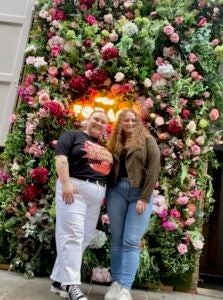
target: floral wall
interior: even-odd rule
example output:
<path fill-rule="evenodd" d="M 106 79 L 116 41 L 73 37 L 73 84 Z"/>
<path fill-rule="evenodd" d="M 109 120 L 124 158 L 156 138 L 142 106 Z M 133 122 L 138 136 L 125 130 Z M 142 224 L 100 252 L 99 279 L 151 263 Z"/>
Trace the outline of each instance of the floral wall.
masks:
<path fill-rule="evenodd" d="M 96 109 L 98 98 L 114 99 L 114 103 L 110 107 L 112 115 L 107 131 L 107 138 L 111 131 L 113 118 L 117 112 L 126 107 L 134 107 L 141 115 L 148 129 L 156 138 L 162 154 L 162 167 L 160 177 L 154 192 L 155 199 L 154 212 L 148 231 L 141 242 L 141 260 L 135 286 L 141 286 L 148 282 L 165 283 L 174 278 L 186 277 L 194 271 L 205 241 L 200 228 L 211 210 L 212 196 L 211 178 L 207 171 L 208 164 L 214 163 L 213 156 L 213 145 L 220 142 L 219 132 L 222 107 L 222 78 L 219 74 L 219 67 L 223 61 L 222 28 L 223 1 L 200 0 L 196 1 L 155 0 L 151 1 L 122 0 L 40 0 L 35 2 L 32 28 L 25 54 L 24 72 L 18 89 L 19 103 L 17 110 L 11 118 L 12 130 L 8 136 L 3 156 L 5 170 L 0 172 L 0 262 L 10 263 L 13 269 L 24 273 L 27 277 L 50 274 L 55 257 L 54 227 L 55 221 L 54 187 L 56 175 L 54 164 L 54 148 L 59 136 L 65 129 L 80 128 L 82 119 L 81 114 L 74 110 L 74 106 L 78 104 L 79 109 Z M 106 200 L 103 204 L 96 237 L 85 254 L 83 264 L 83 278 L 88 280 L 93 267 L 101 265 L 109 268 L 109 221 L 106 214 Z M 108 104 L 100 104 L 106 110 Z"/>

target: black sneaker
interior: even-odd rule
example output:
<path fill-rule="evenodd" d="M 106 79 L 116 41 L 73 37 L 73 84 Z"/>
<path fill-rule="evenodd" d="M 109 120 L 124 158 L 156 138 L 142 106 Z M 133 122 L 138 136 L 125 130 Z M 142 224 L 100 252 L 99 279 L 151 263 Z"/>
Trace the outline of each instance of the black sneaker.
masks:
<path fill-rule="evenodd" d="M 83 294 L 78 285 L 70 285 L 67 290 L 68 292 L 68 294 L 69 300 L 87 300 L 86 296 Z"/>
<path fill-rule="evenodd" d="M 51 284 L 51 288 L 50 290 L 51 292 L 59 294 L 60 296 L 64 298 L 68 298 L 68 294 L 66 290 L 66 287 L 62 286 L 60 282 L 55 281 Z"/>

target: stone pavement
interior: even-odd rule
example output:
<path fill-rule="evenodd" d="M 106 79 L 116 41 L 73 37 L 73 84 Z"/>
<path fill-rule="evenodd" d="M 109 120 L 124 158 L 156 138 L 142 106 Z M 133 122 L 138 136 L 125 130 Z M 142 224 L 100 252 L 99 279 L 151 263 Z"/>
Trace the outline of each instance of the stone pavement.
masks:
<path fill-rule="evenodd" d="M 54 294 L 49 291 L 51 282 L 49 278 L 42 278 L 26 279 L 19 274 L 14 273 L 8 271 L 0 270 L 0 300 L 60 300 L 64 299 L 58 295 Z M 139 290 L 133 290 L 132 293 L 134 300 L 202 300 L 216 300 L 223 299 L 223 292 L 218 291 L 214 291 L 202 289 L 198 289 L 198 294 L 193 294 L 174 292 L 149 291 Z M 107 290 L 107 286 L 97 285 L 83 284 L 82 288 L 88 297 L 88 300 L 103 300 L 103 296 Z"/>

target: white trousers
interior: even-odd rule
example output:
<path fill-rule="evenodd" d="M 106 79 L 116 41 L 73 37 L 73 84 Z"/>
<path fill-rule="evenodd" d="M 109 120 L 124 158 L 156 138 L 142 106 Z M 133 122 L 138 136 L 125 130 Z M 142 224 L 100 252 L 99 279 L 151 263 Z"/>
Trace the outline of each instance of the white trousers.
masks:
<path fill-rule="evenodd" d="M 64 285 L 81 284 L 81 278 L 80 278 L 82 259 L 83 253 L 93 238 L 94 237 L 100 210 L 101 204 L 105 196 L 106 188 L 94 183 L 92 183 L 72 178 L 72 182 L 78 193 L 74 195 L 74 202 L 71 204 L 66 204 L 62 198 L 62 193 L 61 184 L 59 179 L 56 184 L 56 241 L 57 257 L 50 278 L 63 284 Z"/>

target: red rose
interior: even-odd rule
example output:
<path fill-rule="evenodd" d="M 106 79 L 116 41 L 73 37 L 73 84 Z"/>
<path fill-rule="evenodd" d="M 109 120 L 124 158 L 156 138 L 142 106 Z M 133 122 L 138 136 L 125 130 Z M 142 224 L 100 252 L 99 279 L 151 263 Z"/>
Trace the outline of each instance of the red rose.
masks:
<path fill-rule="evenodd" d="M 49 110 L 49 111 L 52 116 L 59 117 L 62 113 L 62 106 L 58 101 L 54 100 L 52 101 L 47 102 L 44 104 L 44 108 L 48 110 Z"/>
<path fill-rule="evenodd" d="M 92 80 L 94 84 L 98 85 L 102 84 L 106 81 L 108 77 L 104 70 L 100 69 L 95 71 L 92 73 L 91 81 Z"/>
<path fill-rule="evenodd" d="M 179 120 L 178 120 L 174 118 L 170 120 L 168 126 L 168 132 L 173 135 L 175 135 L 181 132 L 182 128 L 182 125 Z"/>
<path fill-rule="evenodd" d="M 23 192 L 24 199 L 28 202 L 33 201 L 41 194 L 41 189 L 38 187 L 34 185 L 27 185 L 24 191 Z"/>
<path fill-rule="evenodd" d="M 42 167 L 38 167 L 40 168 L 36 168 L 31 171 L 31 178 L 37 183 L 45 184 L 47 182 L 48 178 L 49 171 L 46 168 Z"/>
<path fill-rule="evenodd" d="M 84 91 L 85 90 L 87 86 L 87 82 L 85 78 L 81 76 L 76 76 L 78 77 L 73 77 L 70 82 L 70 88 L 75 91 L 80 92 Z"/>
<path fill-rule="evenodd" d="M 95 2 L 95 0 L 80 0 L 80 1 L 79 5 L 82 6 L 86 6 L 87 9 L 91 9 L 93 5 Z"/>
<path fill-rule="evenodd" d="M 114 47 L 112 48 L 108 48 L 103 51 L 102 56 L 103 60 L 107 61 L 115 58 L 118 58 L 119 54 L 118 49 Z"/>

